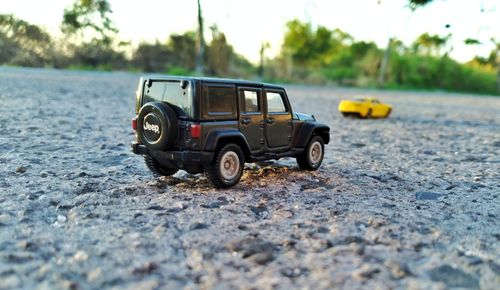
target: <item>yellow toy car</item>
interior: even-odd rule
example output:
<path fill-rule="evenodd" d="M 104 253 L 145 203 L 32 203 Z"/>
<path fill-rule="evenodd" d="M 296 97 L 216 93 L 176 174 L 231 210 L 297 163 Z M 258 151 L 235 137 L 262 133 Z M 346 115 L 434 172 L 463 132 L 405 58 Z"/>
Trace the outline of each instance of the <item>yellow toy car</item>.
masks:
<path fill-rule="evenodd" d="M 362 118 L 370 118 L 368 117 L 377 118 L 385 118 L 389 116 L 393 108 L 390 105 L 382 103 L 377 99 L 373 98 L 363 98 L 365 99 L 347 100 L 342 100 L 339 105 L 338 109 L 342 114 L 344 116 L 358 116 Z"/>

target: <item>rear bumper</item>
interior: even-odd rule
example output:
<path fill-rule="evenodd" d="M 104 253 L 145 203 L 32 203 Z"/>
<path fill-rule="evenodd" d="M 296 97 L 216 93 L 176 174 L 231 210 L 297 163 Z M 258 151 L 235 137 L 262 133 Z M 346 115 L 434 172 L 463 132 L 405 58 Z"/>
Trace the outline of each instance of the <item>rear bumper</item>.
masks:
<path fill-rule="evenodd" d="M 131 145 L 133 153 L 141 155 L 148 155 L 153 157 L 160 162 L 170 163 L 176 167 L 181 168 L 190 167 L 194 165 L 202 165 L 211 162 L 213 158 L 214 152 L 198 151 L 162 151 L 150 150 L 144 145 L 133 141 Z"/>

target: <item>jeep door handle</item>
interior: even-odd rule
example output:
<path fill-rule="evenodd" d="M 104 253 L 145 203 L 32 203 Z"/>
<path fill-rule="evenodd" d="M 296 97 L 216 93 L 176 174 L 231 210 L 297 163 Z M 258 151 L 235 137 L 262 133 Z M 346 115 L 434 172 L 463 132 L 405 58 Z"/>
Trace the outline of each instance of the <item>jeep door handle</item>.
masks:
<path fill-rule="evenodd" d="M 251 120 L 249 118 L 245 118 L 241 120 L 241 123 L 245 125 L 247 125 L 251 123 Z"/>
<path fill-rule="evenodd" d="M 273 118 L 268 118 L 267 120 L 266 118 L 266 123 L 270 124 L 274 124 L 275 123 L 275 119 Z"/>

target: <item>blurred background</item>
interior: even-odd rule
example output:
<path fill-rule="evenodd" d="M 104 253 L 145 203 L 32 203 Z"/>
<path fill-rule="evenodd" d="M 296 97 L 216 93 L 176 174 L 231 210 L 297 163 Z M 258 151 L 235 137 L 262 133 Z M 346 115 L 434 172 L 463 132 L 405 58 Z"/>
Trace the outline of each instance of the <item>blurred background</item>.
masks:
<path fill-rule="evenodd" d="M 268 82 L 322 84 L 348 86 L 404 89 L 441 90 L 500 95 L 500 17 L 498 0 L 476 0 L 462 1 L 440 0 L 300 0 L 296 1 L 190 0 L 184 1 L 154 0 L 132 1 L 104 0 L 1 0 L 0 5 L 0 65 L 85 70 L 114 70 L 162 73 L 174 75 L 199 75 L 260 80 Z"/>

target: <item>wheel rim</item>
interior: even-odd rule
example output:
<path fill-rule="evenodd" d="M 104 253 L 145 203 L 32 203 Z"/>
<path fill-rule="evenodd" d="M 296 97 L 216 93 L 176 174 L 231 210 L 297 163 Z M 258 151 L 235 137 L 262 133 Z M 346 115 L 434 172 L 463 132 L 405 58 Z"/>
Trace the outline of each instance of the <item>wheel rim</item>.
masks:
<path fill-rule="evenodd" d="M 233 179 L 238 175 L 240 168 L 239 156 L 234 152 L 230 151 L 225 153 L 222 157 L 220 164 L 220 169 L 221 175 L 225 180 L 229 180 Z"/>
<path fill-rule="evenodd" d="M 311 145 L 309 152 L 309 161 L 310 159 L 311 163 L 316 164 L 320 162 L 322 157 L 322 148 L 321 144 L 317 141 Z"/>

